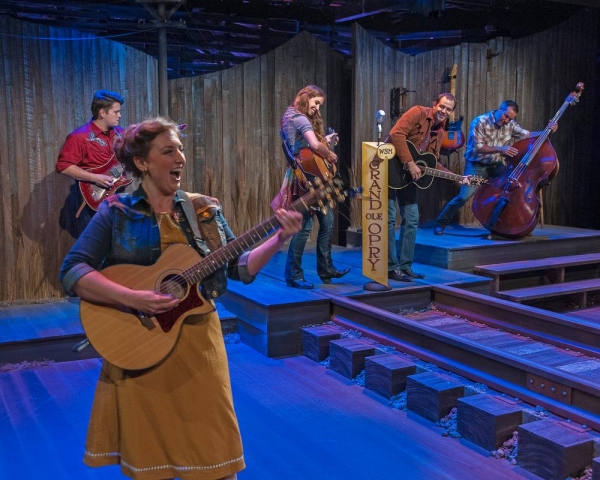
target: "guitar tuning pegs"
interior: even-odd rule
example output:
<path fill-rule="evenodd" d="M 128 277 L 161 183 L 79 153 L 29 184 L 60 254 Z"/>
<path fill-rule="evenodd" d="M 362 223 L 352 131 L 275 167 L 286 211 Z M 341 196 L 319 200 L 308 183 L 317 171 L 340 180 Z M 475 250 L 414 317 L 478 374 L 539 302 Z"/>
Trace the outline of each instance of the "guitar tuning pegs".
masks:
<path fill-rule="evenodd" d="M 329 205 L 325 203 L 321 200 L 318 201 L 319 210 L 324 214 L 328 213 L 327 212 L 327 205 Z"/>

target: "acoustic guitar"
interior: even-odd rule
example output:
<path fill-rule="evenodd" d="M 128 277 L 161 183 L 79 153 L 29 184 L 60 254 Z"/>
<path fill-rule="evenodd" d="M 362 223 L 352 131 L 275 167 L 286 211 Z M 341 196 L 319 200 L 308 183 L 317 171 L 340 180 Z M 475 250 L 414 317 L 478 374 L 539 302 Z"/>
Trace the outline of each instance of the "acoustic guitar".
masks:
<path fill-rule="evenodd" d="M 129 288 L 139 290 L 150 290 L 173 295 L 181 300 L 178 306 L 166 312 L 152 316 L 124 307 L 117 308 L 81 300 L 80 309 L 81 322 L 88 339 L 101 356 L 109 362 L 123 369 L 136 370 L 152 367 L 164 359 L 175 346 L 185 319 L 191 315 L 207 313 L 215 309 L 213 304 L 203 298 L 199 291 L 199 286 L 205 278 L 274 232 L 279 225 L 274 215 L 230 242 L 202 258 L 195 249 L 183 244 L 175 244 L 165 250 L 154 265 L 149 266 L 131 265 L 115 265 L 104 269 L 100 272 L 107 278 Z M 315 186 L 305 195 L 291 204 L 288 209 L 303 213 L 314 205 L 324 208 L 324 202 L 332 206 L 336 202 L 345 198 L 339 188 L 338 180 Z"/>
<path fill-rule="evenodd" d="M 93 183 L 85 182 L 78 182 L 80 191 L 84 200 L 90 208 L 97 212 L 100 203 L 107 197 L 116 193 L 119 189 L 132 183 L 133 179 L 127 175 L 122 164 L 115 159 L 114 154 L 110 160 L 103 165 L 85 170 L 97 174 L 109 175 L 113 177 L 114 181 L 113 185 L 107 189 L 99 186 Z"/>
<path fill-rule="evenodd" d="M 454 120 L 454 111 L 449 115 L 449 120 L 446 125 L 445 132 L 445 137 L 440 148 L 446 153 L 450 153 L 461 148 L 465 142 L 465 137 L 462 131 L 463 117 L 462 115 L 458 120 Z M 455 92 L 456 88 L 455 86 L 457 74 L 457 66 L 455 63 L 449 75 L 450 81 L 450 92 L 453 96 L 457 96 Z"/>
<path fill-rule="evenodd" d="M 412 157 L 423 173 L 419 179 L 413 181 L 409 171 L 400 161 L 397 157 L 392 158 L 388 163 L 388 184 L 391 189 L 402 189 L 414 182 L 419 189 L 425 189 L 432 185 L 434 177 L 436 177 L 458 182 L 462 182 L 463 176 L 449 172 L 444 171 L 436 168 L 437 162 L 435 155 L 429 152 L 419 153 L 415 145 L 411 141 L 406 142 Z M 473 175 L 470 179 L 470 185 L 479 186 L 486 183 L 486 179 Z"/>
<path fill-rule="evenodd" d="M 328 182 L 336 176 L 337 172 L 337 168 L 335 164 L 328 161 L 307 147 L 300 150 L 298 154 L 295 157 L 297 165 L 308 179 L 314 178 L 318 178 L 323 182 Z"/>

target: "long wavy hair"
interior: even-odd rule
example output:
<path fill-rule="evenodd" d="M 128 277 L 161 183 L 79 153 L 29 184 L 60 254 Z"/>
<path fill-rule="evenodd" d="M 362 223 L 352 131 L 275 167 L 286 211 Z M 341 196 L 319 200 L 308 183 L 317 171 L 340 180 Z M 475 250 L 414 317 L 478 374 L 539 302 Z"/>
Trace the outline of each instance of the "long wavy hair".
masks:
<path fill-rule="evenodd" d="M 146 158 L 151 148 L 151 143 L 158 135 L 170 130 L 176 133 L 181 139 L 181 133 L 177 124 L 169 118 L 163 117 L 156 117 L 127 127 L 122 135 L 115 139 L 114 148 L 115 155 L 118 161 L 123 164 L 126 171 L 130 172 L 136 177 L 141 177 L 142 173 L 135 164 L 134 157 Z"/>
<path fill-rule="evenodd" d="M 324 125 L 320 111 L 317 111 L 312 117 L 308 115 L 309 109 L 309 99 L 316 97 L 322 97 L 325 101 L 325 95 L 323 90 L 317 86 L 313 85 L 307 85 L 297 93 L 293 105 L 299 112 L 307 116 L 319 141 L 323 142 L 325 138 Z"/>

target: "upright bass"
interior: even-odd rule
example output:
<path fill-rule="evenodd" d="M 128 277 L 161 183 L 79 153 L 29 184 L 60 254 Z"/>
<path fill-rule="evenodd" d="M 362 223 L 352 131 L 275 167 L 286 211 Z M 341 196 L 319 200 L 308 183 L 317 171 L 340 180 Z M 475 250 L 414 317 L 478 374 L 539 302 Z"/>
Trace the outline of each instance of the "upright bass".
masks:
<path fill-rule="evenodd" d="M 584 84 L 579 82 L 574 91 L 570 93 L 559 110 L 539 136 L 518 141 L 512 146 L 520 152 L 515 156 L 506 160 L 507 169 L 503 175 L 490 180 L 477 191 L 473 200 L 473 212 L 475 216 L 484 227 L 493 233 L 508 238 L 521 238 L 531 233 L 538 221 L 540 205 L 539 190 L 551 181 L 558 172 L 559 165 L 555 150 L 548 139 L 551 132 L 551 125 L 557 122 L 568 106 L 577 103 L 584 89 Z"/>

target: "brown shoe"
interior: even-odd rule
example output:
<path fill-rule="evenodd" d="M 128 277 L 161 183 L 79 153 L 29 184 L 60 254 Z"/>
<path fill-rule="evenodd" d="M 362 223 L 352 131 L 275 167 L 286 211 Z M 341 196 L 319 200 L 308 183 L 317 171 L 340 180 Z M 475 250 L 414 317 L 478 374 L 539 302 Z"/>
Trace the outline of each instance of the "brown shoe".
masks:
<path fill-rule="evenodd" d="M 392 280 L 406 282 L 411 282 L 413 281 L 411 277 L 401 272 L 401 271 L 397 269 L 392 271 L 388 271 L 388 278 Z"/>
<path fill-rule="evenodd" d="M 401 273 L 412 278 L 418 279 L 422 279 L 425 278 L 425 275 L 420 273 L 417 273 L 413 271 L 409 267 L 408 269 L 404 269 L 400 270 Z"/>
<path fill-rule="evenodd" d="M 303 279 L 296 279 L 294 280 L 290 280 L 286 281 L 287 285 L 287 286 L 295 288 L 308 290 L 309 289 L 313 289 L 315 288 L 314 284 L 310 283 Z"/>
<path fill-rule="evenodd" d="M 350 270 L 349 268 L 341 270 L 337 270 L 335 267 L 334 270 L 330 271 L 328 275 L 326 276 L 320 276 L 320 278 L 324 284 L 328 284 L 331 283 L 331 279 L 333 278 L 337 279 L 341 278 L 347 274 Z"/>

